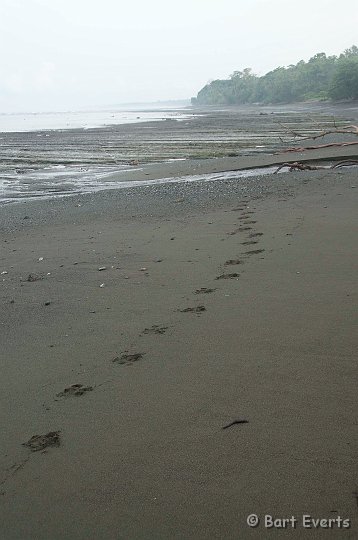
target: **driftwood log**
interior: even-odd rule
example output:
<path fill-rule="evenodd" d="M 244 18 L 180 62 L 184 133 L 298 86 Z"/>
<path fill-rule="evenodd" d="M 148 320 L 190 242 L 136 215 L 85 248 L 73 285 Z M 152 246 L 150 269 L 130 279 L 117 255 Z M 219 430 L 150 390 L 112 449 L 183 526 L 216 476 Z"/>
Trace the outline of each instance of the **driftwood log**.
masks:
<path fill-rule="evenodd" d="M 291 141 L 299 139 L 300 141 L 307 140 L 317 140 L 329 135 L 349 135 L 358 136 L 358 125 L 337 126 L 335 119 L 334 121 L 334 128 L 325 130 L 318 124 L 320 131 L 314 135 L 306 135 L 291 129 L 283 124 L 280 124 L 285 130 L 287 134 L 291 136 Z M 334 164 L 329 167 L 327 166 L 311 165 L 297 161 L 293 162 L 286 162 L 281 164 L 275 172 L 276 173 L 282 169 L 287 168 L 291 171 L 295 170 L 299 171 L 326 169 L 333 169 L 348 166 L 358 165 L 358 160 L 352 159 L 347 159 Z M 332 142 L 323 144 L 304 146 L 293 146 L 283 149 L 279 153 L 303 152 L 333 147 L 344 147 L 358 145 L 358 140 L 356 141 L 352 141 Z M 282 144 L 284 140 L 280 137 Z"/>
<path fill-rule="evenodd" d="M 274 173 L 277 174 L 280 170 L 288 167 L 289 171 L 298 170 L 300 171 L 330 169 L 340 168 L 345 166 L 349 166 L 358 165 L 358 160 L 345 160 L 338 163 L 331 165 L 330 167 L 310 165 L 305 163 L 297 162 L 293 162 L 291 163 L 287 162 L 280 165 Z"/>

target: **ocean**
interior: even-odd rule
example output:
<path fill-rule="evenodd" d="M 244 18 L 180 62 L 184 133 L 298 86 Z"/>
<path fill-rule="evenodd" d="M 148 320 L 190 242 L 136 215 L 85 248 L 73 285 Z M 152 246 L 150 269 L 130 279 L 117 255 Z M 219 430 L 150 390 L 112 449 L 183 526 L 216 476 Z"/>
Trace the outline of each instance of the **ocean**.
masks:
<path fill-rule="evenodd" d="M 298 145 L 289 132 L 300 132 L 304 135 L 313 134 L 336 125 L 340 120 L 335 113 L 341 111 L 325 105 L 293 105 L 277 107 L 264 107 L 252 106 L 232 108 L 210 108 L 201 110 L 189 107 L 147 107 L 110 110 L 50 113 L 0 114 L 0 205 L 27 199 L 57 197 L 127 186 L 126 172 L 145 167 L 149 163 L 162 163 L 178 160 L 249 156 L 274 153 L 286 146 Z M 113 173 L 121 172 L 119 181 Z M 191 179 L 196 180 L 195 173 Z"/>

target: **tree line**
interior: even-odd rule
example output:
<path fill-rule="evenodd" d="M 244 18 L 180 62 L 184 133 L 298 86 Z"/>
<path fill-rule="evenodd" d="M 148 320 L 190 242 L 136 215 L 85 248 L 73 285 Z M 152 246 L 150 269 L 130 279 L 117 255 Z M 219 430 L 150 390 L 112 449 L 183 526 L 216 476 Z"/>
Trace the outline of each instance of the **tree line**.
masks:
<path fill-rule="evenodd" d="M 358 99 L 358 47 L 354 45 L 338 56 L 328 56 L 324 53 L 318 53 L 307 61 L 301 60 L 295 65 L 291 65 L 287 67 L 279 67 L 262 76 L 258 76 L 253 73 L 251 68 L 246 68 L 242 71 L 235 71 L 228 79 L 212 81 L 200 90 L 196 98 L 192 98 L 192 105 L 230 105 L 250 103 L 288 103 L 313 100 L 353 100 Z"/>

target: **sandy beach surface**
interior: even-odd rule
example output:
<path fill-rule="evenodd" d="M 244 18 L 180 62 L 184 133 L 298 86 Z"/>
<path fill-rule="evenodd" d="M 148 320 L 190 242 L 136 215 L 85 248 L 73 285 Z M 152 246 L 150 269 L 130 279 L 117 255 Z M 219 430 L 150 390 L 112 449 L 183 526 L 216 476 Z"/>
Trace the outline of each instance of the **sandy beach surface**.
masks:
<path fill-rule="evenodd" d="M 235 180 L 157 185 L 6 205 L 0 211 L 1 333 L 1 369 L 0 538 L 4 540 L 121 539 L 241 539 L 280 536 L 299 538 L 357 538 L 358 517 L 356 320 L 357 210 L 358 177 L 356 169 L 291 173 Z M 329 528 L 303 528 L 302 517 L 305 513 L 315 519 L 350 519 L 350 529 L 342 529 L 333 521 Z M 284 532 L 264 527 L 264 515 L 298 520 L 295 530 L 289 524 Z M 260 526 L 251 529 L 246 521 L 249 514 L 260 516 Z"/>

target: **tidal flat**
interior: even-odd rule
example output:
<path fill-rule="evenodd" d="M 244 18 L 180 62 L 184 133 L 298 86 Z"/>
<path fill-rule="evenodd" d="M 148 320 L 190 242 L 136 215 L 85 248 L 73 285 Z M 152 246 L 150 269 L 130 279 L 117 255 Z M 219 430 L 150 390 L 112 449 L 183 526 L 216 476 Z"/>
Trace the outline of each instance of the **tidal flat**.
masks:
<path fill-rule="evenodd" d="M 50 134 L 47 147 L 40 144 L 11 166 L 28 167 L 31 155 L 36 163 L 56 155 L 60 146 L 70 161 L 80 151 L 80 162 L 108 158 L 96 146 L 111 144 L 131 148 L 131 132 L 136 141 L 124 159 L 138 159 L 144 165 L 133 165 L 130 174 L 155 177 L 201 173 L 205 178 L 192 181 L 140 184 L 59 196 L 23 196 L 0 206 L 1 342 L 0 416 L 2 428 L 0 458 L 0 537 L 9 540 L 147 538 L 258 538 L 261 533 L 247 527 L 247 515 L 338 517 L 350 519 L 351 527 L 344 532 L 346 538 L 357 538 L 357 498 L 356 363 L 357 169 L 302 171 L 204 180 L 214 164 L 228 171 L 232 160 L 272 161 L 281 141 L 265 150 L 245 147 L 224 139 L 217 116 L 211 130 L 218 133 L 214 142 L 207 143 L 210 111 L 206 120 L 199 116 L 188 123 L 161 121 L 156 143 L 145 142 L 146 129 L 155 133 L 155 123 Z M 221 155 L 208 161 L 198 153 L 214 149 Z M 269 111 L 256 111 L 256 119 L 271 119 Z M 324 158 L 342 157 L 339 150 L 331 150 Z M 199 147 L 190 146 L 190 125 Z M 315 538 L 325 538 L 327 530 L 315 530 Z M 286 530 L 287 537 L 297 537 L 297 530 Z M 187 160 L 163 163 L 168 157 Z M 296 114 L 306 126 L 307 116 Z M 123 172 L 110 169 L 121 180 Z M 143 154 L 138 156 L 140 136 Z"/>

